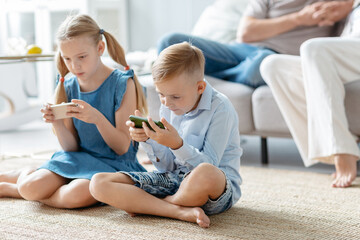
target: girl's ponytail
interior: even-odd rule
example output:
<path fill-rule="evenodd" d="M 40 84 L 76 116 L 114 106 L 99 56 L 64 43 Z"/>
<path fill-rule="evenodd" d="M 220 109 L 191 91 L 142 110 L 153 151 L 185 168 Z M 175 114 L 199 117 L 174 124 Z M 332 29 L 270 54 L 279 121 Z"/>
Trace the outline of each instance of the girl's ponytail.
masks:
<path fill-rule="evenodd" d="M 106 40 L 109 55 L 114 61 L 120 64 L 125 67 L 127 71 L 128 65 L 125 58 L 125 52 L 124 50 L 113 36 L 109 33 L 102 30 L 100 31 L 104 36 Z M 137 103 L 137 109 L 145 115 L 149 114 L 148 113 L 147 104 L 144 92 L 142 87 L 138 80 L 136 75 L 134 74 L 133 80 L 134 80 L 135 85 L 136 89 Z"/>
<path fill-rule="evenodd" d="M 60 80 L 59 78 L 58 84 L 55 90 L 55 104 L 59 104 L 68 101 L 64 85 L 64 78 L 67 73 L 69 73 L 69 71 L 64 62 L 59 51 L 58 51 L 55 58 L 58 71 L 60 75 Z"/>

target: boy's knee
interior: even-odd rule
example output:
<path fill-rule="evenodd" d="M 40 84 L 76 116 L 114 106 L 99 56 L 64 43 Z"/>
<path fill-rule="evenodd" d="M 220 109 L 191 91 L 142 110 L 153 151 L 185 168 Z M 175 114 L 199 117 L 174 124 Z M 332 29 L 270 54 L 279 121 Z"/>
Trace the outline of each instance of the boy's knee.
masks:
<path fill-rule="evenodd" d="M 201 163 L 192 171 L 190 175 L 192 177 L 189 180 L 193 181 L 194 185 L 197 184 L 195 185 L 201 186 L 202 189 L 210 189 L 219 182 L 220 178 L 224 178 L 225 177 L 221 170 L 214 166 L 214 165 L 207 163 Z"/>
<path fill-rule="evenodd" d="M 189 40 L 189 36 L 184 34 L 178 33 L 171 33 L 166 35 L 161 38 L 158 44 L 158 54 L 163 50 L 168 47 L 174 44 L 180 43 L 184 41 L 188 41 Z"/>

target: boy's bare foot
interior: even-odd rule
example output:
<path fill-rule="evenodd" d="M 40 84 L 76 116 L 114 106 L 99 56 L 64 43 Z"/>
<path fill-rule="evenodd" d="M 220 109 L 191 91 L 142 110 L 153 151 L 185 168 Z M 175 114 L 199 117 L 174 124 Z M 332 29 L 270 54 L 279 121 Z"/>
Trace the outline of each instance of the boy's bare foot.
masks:
<path fill-rule="evenodd" d="M 185 211 L 184 215 L 181 217 L 179 218 L 182 220 L 186 220 L 185 221 L 197 223 L 200 227 L 204 228 L 208 228 L 210 225 L 210 219 L 200 207 L 195 207 L 191 208 L 187 207 L 183 207 Z"/>
<path fill-rule="evenodd" d="M 334 187 L 339 187 L 343 188 L 351 186 L 352 182 L 355 180 L 357 173 L 356 162 L 358 159 L 358 157 L 352 155 L 346 154 L 340 154 L 335 157 L 335 163 L 336 173 L 334 174 L 333 175 L 335 179 L 332 183 L 333 188 Z"/>

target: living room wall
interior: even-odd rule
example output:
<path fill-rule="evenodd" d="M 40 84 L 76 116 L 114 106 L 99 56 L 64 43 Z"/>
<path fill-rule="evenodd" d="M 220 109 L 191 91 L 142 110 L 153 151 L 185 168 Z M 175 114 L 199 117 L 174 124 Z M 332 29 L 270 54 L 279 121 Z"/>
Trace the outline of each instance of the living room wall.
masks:
<path fill-rule="evenodd" d="M 190 33 L 194 25 L 205 8 L 214 2 L 215 0 L 150 0 L 132 0 L 127 2 L 129 9 L 128 13 L 129 22 L 128 20 L 129 28 L 129 50 L 132 51 L 138 50 L 145 51 L 151 47 L 155 47 L 158 40 L 167 32 L 177 32 Z"/>

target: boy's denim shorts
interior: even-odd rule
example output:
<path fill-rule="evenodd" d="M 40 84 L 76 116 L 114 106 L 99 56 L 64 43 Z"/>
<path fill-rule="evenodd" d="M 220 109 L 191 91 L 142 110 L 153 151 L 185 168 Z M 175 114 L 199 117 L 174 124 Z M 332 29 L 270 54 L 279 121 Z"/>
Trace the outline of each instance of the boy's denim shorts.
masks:
<path fill-rule="evenodd" d="M 125 172 L 121 171 L 118 173 L 122 173 L 127 175 L 134 181 L 136 186 L 142 189 L 148 193 L 155 196 L 159 198 L 163 198 L 169 195 L 173 195 L 177 192 L 179 188 L 181 183 L 190 172 L 177 174 L 172 172 L 159 173 L 153 172 Z M 226 177 L 226 188 L 222 195 L 216 200 L 208 199 L 207 203 L 202 206 L 201 207 L 207 215 L 211 215 L 220 213 L 225 211 L 232 207 L 232 198 L 233 192 L 230 180 Z"/>

